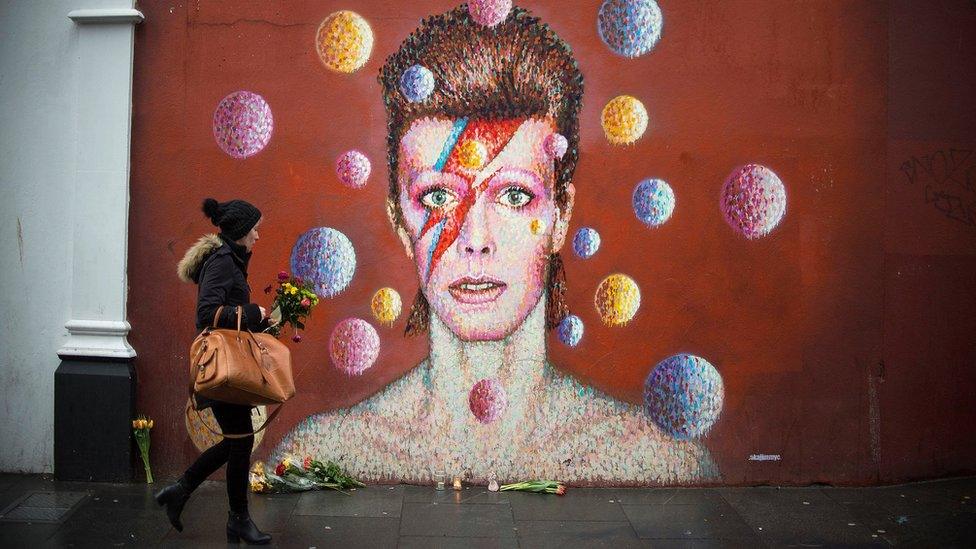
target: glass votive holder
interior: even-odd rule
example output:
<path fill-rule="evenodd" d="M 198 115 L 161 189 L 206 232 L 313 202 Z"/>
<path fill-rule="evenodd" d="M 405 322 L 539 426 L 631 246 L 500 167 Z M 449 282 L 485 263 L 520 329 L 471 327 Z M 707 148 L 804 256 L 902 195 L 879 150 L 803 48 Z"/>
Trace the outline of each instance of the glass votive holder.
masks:
<path fill-rule="evenodd" d="M 446 473 L 443 471 L 435 471 L 433 475 L 436 490 L 443 491 L 446 487 Z"/>

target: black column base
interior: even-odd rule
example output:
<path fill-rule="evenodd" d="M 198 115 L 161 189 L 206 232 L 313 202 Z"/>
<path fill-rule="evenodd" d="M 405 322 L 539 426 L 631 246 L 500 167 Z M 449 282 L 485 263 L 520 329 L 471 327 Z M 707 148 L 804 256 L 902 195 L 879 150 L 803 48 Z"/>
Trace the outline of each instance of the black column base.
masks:
<path fill-rule="evenodd" d="M 136 388 L 134 367 L 131 360 L 89 359 L 63 359 L 55 374 L 54 453 L 54 473 L 57 480 L 128 482 L 133 480 L 135 458 L 138 453 L 132 440 L 131 422 L 135 413 Z"/>

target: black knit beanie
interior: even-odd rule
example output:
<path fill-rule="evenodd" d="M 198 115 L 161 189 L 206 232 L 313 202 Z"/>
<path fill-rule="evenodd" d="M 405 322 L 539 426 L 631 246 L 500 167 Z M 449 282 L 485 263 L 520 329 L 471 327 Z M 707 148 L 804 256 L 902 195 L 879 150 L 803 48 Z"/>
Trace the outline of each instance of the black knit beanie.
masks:
<path fill-rule="evenodd" d="M 227 202 L 219 203 L 214 198 L 208 198 L 204 200 L 202 208 L 204 213 L 208 216 L 214 225 L 219 227 L 222 233 L 229 239 L 233 241 L 239 240 L 248 234 L 261 218 L 260 210 L 248 202 L 241 200 L 232 200 Z"/>

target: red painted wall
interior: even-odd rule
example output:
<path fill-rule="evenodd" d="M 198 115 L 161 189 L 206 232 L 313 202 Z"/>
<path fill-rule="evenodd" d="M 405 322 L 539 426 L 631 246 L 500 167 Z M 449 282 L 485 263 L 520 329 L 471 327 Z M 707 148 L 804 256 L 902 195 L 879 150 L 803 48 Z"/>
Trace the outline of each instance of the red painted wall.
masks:
<path fill-rule="evenodd" d="M 976 152 L 976 67 L 968 61 L 976 46 L 976 4 L 967 0 L 919 2 L 662 1 L 664 37 L 651 54 L 631 60 L 613 56 L 596 35 L 597 1 L 523 3 L 573 47 L 586 80 L 572 232 L 584 225 L 601 227 L 604 247 L 587 263 L 565 250 L 570 306 L 587 324 L 587 343 L 574 350 L 551 344 L 553 363 L 619 398 L 640 403 L 643 378 L 658 361 L 680 351 L 706 356 L 722 373 L 726 397 L 723 414 L 705 440 L 728 483 L 873 483 L 974 472 L 976 444 L 968 428 L 976 419 Z M 357 402 L 406 372 L 426 355 L 426 340 L 401 338 L 406 315 L 391 329 L 381 327 L 382 354 L 368 375 L 350 379 L 330 366 L 326 345 L 332 325 L 349 315 L 370 318 L 369 298 L 382 285 L 396 288 L 408 306 L 417 289 L 416 274 L 386 221 L 385 117 L 376 76 L 380 66 L 424 16 L 452 9 L 456 3 L 364 0 L 354 2 L 141 3 L 147 21 L 137 27 L 134 98 L 128 305 L 139 380 L 139 409 L 155 417 L 154 463 L 161 474 L 177 474 L 196 455 L 183 426 L 187 349 L 194 335 L 195 288 L 178 282 L 174 266 L 192 241 L 213 228 L 198 210 L 202 197 L 246 198 L 266 214 L 250 275 L 256 295 L 287 262 L 297 235 L 314 226 L 333 226 L 348 235 L 357 249 L 357 270 L 350 288 L 315 311 L 305 341 L 292 347 L 300 394 L 287 406 L 255 454 L 261 456 L 298 421 L 311 413 Z M 788 209 L 782 224 L 767 238 L 748 242 L 727 227 L 718 209 L 719 189 L 732 168 L 753 161 L 772 167 L 787 185 Z M 268 148 L 242 162 L 219 150 L 210 131 L 213 110 L 223 96 L 242 88 L 262 94 L 274 111 L 275 131 Z M 323 69 L 312 42 L 320 20 L 338 9 L 353 9 L 370 21 L 376 39 L 372 57 L 362 70 L 346 76 Z M 644 292 L 640 313 L 626 328 L 604 328 L 591 302 L 596 284 L 612 271 L 629 273 Z M 650 114 L 649 132 L 632 147 L 608 146 L 598 120 L 605 102 L 623 92 L 642 98 Z M 650 176 L 666 178 L 679 198 L 675 214 L 663 228 L 648 231 L 631 214 L 630 195 L 637 181 Z M 366 189 L 351 192 L 336 181 L 333 159 L 352 147 L 367 153 L 374 170 Z M 749 461 L 750 454 L 780 454 L 781 461 Z"/>

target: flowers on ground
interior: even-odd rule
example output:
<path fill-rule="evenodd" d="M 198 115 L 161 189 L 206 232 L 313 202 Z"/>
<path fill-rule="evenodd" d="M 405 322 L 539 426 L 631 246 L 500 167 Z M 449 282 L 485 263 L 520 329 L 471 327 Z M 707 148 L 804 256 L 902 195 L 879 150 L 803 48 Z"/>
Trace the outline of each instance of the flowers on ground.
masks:
<path fill-rule="evenodd" d="M 312 309 L 320 302 L 311 285 L 307 285 L 300 278 L 292 277 L 286 270 L 278 273 L 276 284 L 278 284 L 270 316 L 275 324 L 265 330 L 278 338 L 285 324 L 292 325 L 294 332 L 292 339 L 296 343 L 300 342 L 302 338 L 298 331 L 305 328 L 304 322 L 310 314 Z M 271 293 L 274 283 L 265 288 L 265 293 Z"/>
<path fill-rule="evenodd" d="M 556 481 L 540 480 L 528 481 L 511 484 L 502 485 L 499 491 L 523 491 L 539 493 L 548 493 L 560 495 L 566 494 L 566 486 Z"/>
<path fill-rule="evenodd" d="M 336 463 L 329 461 L 324 463 L 307 456 L 299 463 L 295 458 L 286 457 L 272 468 L 262 462 L 256 462 L 251 470 L 250 485 L 252 492 L 261 493 L 304 491 L 319 489 L 333 489 L 339 491 L 355 487 L 362 487 L 366 485 L 346 474 Z"/>
<path fill-rule="evenodd" d="M 132 423 L 133 432 L 139 449 L 146 473 L 147 483 L 153 483 L 154 481 L 149 460 L 150 438 L 150 431 L 154 425 L 153 420 L 143 415 L 139 415 Z"/>

